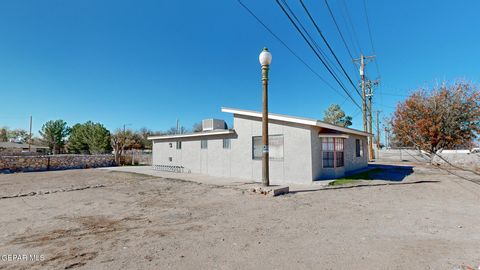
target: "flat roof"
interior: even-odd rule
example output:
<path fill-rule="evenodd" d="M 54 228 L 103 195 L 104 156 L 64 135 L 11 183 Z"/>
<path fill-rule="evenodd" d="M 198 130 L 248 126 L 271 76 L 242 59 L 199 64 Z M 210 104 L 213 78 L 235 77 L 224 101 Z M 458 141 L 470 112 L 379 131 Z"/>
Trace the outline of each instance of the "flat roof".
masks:
<path fill-rule="evenodd" d="M 233 134 L 236 132 L 235 131 L 231 129 L 227 129 L 225 130 L 217 130 L 205 131 L 193 133 L 183 134 L 165 135 L 155 136 L 151 136 L 146 139 L 151 140 L 157 140 L 176 139 L 186 138 L 197 137 L 211 136 L 220 135 L 226 135 Z"/>
<path fill-rule="evenodd" d="M 300 117 L 291 116 L 278 114 L 269 113 L 268 116 L 269 119 L 275 120 L 292 123 L 301 124 L 309 126 L 316 126 L 329 129 L 334 130 L 341 132 L 363 136 L 373 136 L 369 133 L 365 132 L 355 129 L 344 127 L 339 126 L 319 120 L 315 119 Z M 234 114 L 261 118 L 263 113 L 255 111 L 232 108 L 222 107 L 220 111 Z"/>

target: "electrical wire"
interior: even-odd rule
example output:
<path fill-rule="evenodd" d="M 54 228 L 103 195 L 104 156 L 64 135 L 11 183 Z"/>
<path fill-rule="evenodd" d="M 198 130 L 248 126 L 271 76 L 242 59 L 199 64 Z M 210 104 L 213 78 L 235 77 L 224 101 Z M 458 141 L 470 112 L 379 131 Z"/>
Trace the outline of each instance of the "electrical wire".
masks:
<path fill-rule="evenodd" d="M 344 98 L 347 99 L 347 97 L 345 96 L 335 88 L 319 74 L 298 55 L 281 39 L 264 23 L 260 20 L 261 19 L 252 12 L 241 0 L 237 0 L 238 3 L 252 16 L 278 41 L 293 55 L 302 63 L 313 73 L 324 83 L 330 88 L 338 94 Z"/>
<path fill-rule="evenodd" d="M 328 0 L 325 0 L 325 3 L 329 12 L 330 15 L 334 23 L 344 45 L 349 55 L 351 60 L 355 59 L 354 58 L 346 41 L 342 33 L 333 13 L 333 12 L 328 3 Z M 352 60 L 352 64 L 353 66 L 355 71 L 358 71 L 356 66 Z M 354 73 L 358 76 L 356 77 L 359 78 L 358 75 L 359 77 L 358 73 Z"/>
<path fill-rule="evenodd" d="M 296 24 L 290 16 L 283 6 L 279 1 L 280 0 L 275 0 L 277 4 L 288 18 L 295 28 L 306 42 L 307 42 L 308 46 L 310 47 L 317 57 L 322 63 L 326 68 L 327 70 L 332 76 L 339 85 L 357 107 L 361 109 L 361 107 L 350 94 L 328 66 L 325 62 L 320 56 L 313 46 L 306 37 L 305 35 Z"/>
<path fill-rule="evenodd" d="M 319 53 L 323 58 L 329 67 L 329 68 L 333 70 L 334 68 L 339 72 L 341 72 L 332 62 L 327 56 L 323 50 L 320 47 L 315 40 L 309 33 L 297 16 L 295 14 L 288 4 L 285 0 L 281 0 L 287 9 L 296 21 L 300 27 L 318 51 Z M 335 74 L 335 76 L 337 76 L 338 77 L 339 76 Z"/>
<path fill-rule="evenodd" d="M 353 35 L 353 39 L 356 43 L 360 52 L 361 54 L 362 52 L 362 48 L 361 48 L 359 40 L 357 35 L 353 24 L 351 18 L 348 8 L 348 7 L 345 2 L 345 0 L 342 0 L 342 3 L 346 14 L 347 20 L 348 25 L 349 25 L 352 32 L 351 35 Z"/>
<path fill-rule="evenodd" d="M 313 17 L 311 15 L 303 1 L 304 0 L 300 0 L 300 2 L 307 15 L 315 27 L 317 31 L 326 45 L 338 64 L 349 81 L 353 87 L 360 97 L 362 96 L 360 92 L 353 82 L 352 80 L 345 70 L 343 66 L 340 62 L 337 56 L 333 50 L 323 34 L 317 24 Z"/>
<path fill-rule="evenodd" d="M 372 36 L 370 24 L 367 10 L 366 1 L 367 0 L 363 0 L 364 9 L 366 20 L 369 36 L 370 41 L 373 54 L 376 54 L 374 45 Z M 379 77 L 380 77 L 380 73 L 377 61 L 375 61 L 376 67 L 377 72 Z"/>

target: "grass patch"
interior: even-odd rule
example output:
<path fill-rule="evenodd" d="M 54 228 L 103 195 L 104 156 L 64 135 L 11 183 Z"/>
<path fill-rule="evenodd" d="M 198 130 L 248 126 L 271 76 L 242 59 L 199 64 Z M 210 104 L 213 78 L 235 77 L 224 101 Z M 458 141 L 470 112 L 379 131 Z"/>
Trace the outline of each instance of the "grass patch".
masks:
<path fill-rule="evenodd" d="M 373 175 L 377 173 L 379 173 L 383 170 L 380 168 L 376 168 L 371 170 L 352 175 L 342 178 L 337 179 L 329 183 L 330 186 L 344 185 L 345 184 L 352 183 L 356 181 L 363 180 L 370 180 L 374 179 Z"/>

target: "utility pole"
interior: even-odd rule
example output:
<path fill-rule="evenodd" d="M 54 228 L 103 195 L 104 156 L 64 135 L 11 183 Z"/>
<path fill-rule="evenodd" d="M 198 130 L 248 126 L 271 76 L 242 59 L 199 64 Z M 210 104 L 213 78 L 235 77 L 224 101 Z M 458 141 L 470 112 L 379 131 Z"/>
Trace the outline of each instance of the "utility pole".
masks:
<path fill-rule="evenodd" d="M 360 68 L 359 70 L 361 79 L 362 97 L 362 103 L 363 121 L 364 131 L 371 134 L 371 128 L 369 132 L 368 130 L 367 125 L 367 99 L 366 101 L 367 95 L 366 90 L 367 84 L 365 76 L 365 71 L 366 61 L 368 60 L 372 60 L 376 57 L 374 55 L 370 56 L 365 56 L 361 53 L 360 58 L 354 59 L 353 58 L 353 62 L 360 62 Z M 372 142 L 372 138 L 370 137 L 368 138 L 369 142 L 369 159 L 372 160 L 374 159 L 373 149 Z M 370 120 L 371 118 L 371 113 L 370 115 Z"/>
<path fill-rule="evenodd" d="M 385 126 L 385 144 L 387 150 L 388 148 L 388 136 L 387 129 Z"/>
<path fill-rule="evenodd" d="M 379 113 L 382 111 L 378 110 L 376 112 L 376 121 L 377 137 L 377 149 L 380 149 L 380 138 L 379 121 Z"/>
<path fill-rule="evenodd" d="M 372 100 L 373 94 L 372 87 L 372 83 L 369 79 L 367 82 L 368 92 L 366 96 L 368 99 L 368 131 L 371 135 L 370 139 L 368 140 L 369 146 L 369 159 L 374 161 L 375 157 L 375 156 L 373 148 L 373 139 L 372 120 Z"/>
<path fill-rule="evenodd" d="M 384 124 L 385 136 L 386 148 L 389 148 L 390 146 L 390 128 L 388 126 L 388 122 L 385 126 Z"/>
<path fill-rule="evenodd" d="M 32 134 L 32 116 L 30 116 L 29 129 L 29 138 L 28 142 L 29 148 L 29 152 L 31 152 L 31 148 Z"/>
<path fill-rule="evenodd" d="M 364 72 L 365 64 L 365 58 L 363 54 L 361 54 L 360 59 L 355 59 L 353 60 L 354 62 L 359 60 L 360 62 L 360 71 L 359 69 L 361 79 L 362 97 L 362 105 L 363 121 L 364 131 L 367 132 L 367 123 L 366 104 L 366 85 Z"/>
<path fill-rule="evenodd" d="M 377 86 L 378 84 L 378 80 L 372 81 L 368 80 L 367 82 L 368 94 L 367 92 L 368 104 L 368 131 L 372 136 L 369 141 L 369 156 L 370 160 L 374 160 L 375 158 L 375 153 L 373 147 L 373 130 L 372 125 L 373 120 L 372 111 L 373 111 L 372 104 L 372 100 L 374 92 L 373 91 L 373 87 Z"/>
<path fill-rule="evenodd" d="M 179 119 L 177 119 L 176 124 L 176 134 L 179 134 Z"/>

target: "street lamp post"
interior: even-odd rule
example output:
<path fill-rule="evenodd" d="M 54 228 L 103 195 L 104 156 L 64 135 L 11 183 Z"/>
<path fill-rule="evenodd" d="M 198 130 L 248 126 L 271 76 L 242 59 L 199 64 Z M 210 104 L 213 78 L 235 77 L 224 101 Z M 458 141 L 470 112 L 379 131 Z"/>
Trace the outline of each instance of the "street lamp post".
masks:
<path fill-rule="evenodd" d="M 259 56 L 259 61 L 262 67 L 262 102 L 263 106 L 262 111 L 262 143 L 263 147 L 262 152 L 262 184 L 265 186 L 269 186 L 269 160 L 268 125 L 268 76 L 269 66 L 272 59 L 272 54 L 265 47 Z"/>

